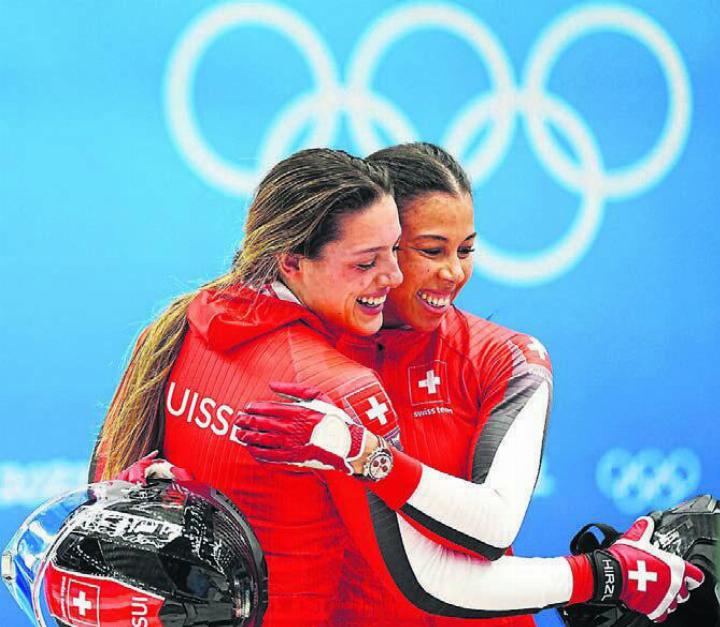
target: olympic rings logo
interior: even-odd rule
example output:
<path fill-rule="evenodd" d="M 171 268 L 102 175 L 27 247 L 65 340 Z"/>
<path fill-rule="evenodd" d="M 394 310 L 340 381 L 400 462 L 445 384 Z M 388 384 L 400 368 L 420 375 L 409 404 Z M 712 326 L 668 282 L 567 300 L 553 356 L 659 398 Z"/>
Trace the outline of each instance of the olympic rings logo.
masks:
<path fill-rule="evenodd" d="M 696 454 L 688 449 L 677 449 L 666 455 L 655 449 L 644 449 L 633 455 L 624 449 L 612 449 L 603 456 L 598 464 L 596 476 L 598 486 L 601 492 L 613 500 L 620 511 L 633 515 L 646 512 L 653 509 L 664 509 L 676 504 L 693 493 L 699 485 L 701 476 L 701 464 Z"/>
<path fill-rule="evenodd" d="M 520 82 L 516 81 L 510 60 L 497 38 L 477 16 L 460 7 L 441 2 L 404 5 L 382 14 L 364 33 L 351 55 L 344 83 L 324 38 L 300 15 L 287 7 L 273 4 L 245 4 L 230 2 L 213 7 L 196 18 L 181 35 L 170 56 L 165 85 L 165 110 L 171 134 L 186 162 L 210 184 L 230 194 L 249 196 L 265 171 L 287 153 L 304 128 L 310 127 L 305 146 L 335 145 L 342 115 L 348 119 L 351 136 L 358 152 L 365 155 L 385 145 L 376 129 L 380 126 L 393 143 L 422 139 L 409 117 L 370 87 L 378 64 L 393 44 L 415 31 L 443 29 L 468 44 L 487 68 L 492 89 L 475 97 L 452 119 L 440 143 L 461 160 L 477 188 L 489 179 L 504 160 L 521 119 L 535 156 L 558 183 L 581 198 L 578 213 L 566 233 L 553 245 L 534 253 L 518 255 L 501 249 L 482 239 L 478 241 L 476 260 L 479 270 L 492 279 L 513 284 L 536 284 L 555 279 L 573 267 L 589 249 L 599 229 L 606 202 L 641 194 L 659 182 L 675 164 L 684 147 L 691 121 L 691 93 L 687 70 L 671 37 L 646 14 L 621 4 L 583 5 L 560 16 L 544 29 L 530 51 Z M 274 117 L 260 145 L 258 167 L 246 167 L 227 161 L 211 148 L 199 129 L 193 107 L 194 75 L 209 44 L 228 31 L 243 26 L 267 27 L 288 38 L 308 63 L 315 87 L 289 101 Z M 601 31 L 615 31 L 634 38 L 652 52 L 664 74 L 668 95 L 668 109 L 661 135 L 645 156 L 626 166 L 608 170 L 591 129 L 569 104 L 548 90 L 547 84 L 554 65 L 568 46 L 585 36 Z M 567 155 L 549 129 L 556 128 L 573 149 L 577 162 Z M 471 140 L 488 128 L 480 147 L 470 146 Z"/>

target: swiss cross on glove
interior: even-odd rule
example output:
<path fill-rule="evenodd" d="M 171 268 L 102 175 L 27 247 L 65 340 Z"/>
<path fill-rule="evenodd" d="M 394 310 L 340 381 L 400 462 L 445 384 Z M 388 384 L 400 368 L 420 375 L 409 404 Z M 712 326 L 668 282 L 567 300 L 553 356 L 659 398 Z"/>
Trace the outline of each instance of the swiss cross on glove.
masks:
<path fill-rule="evenodd" d="M 351 463 L 361 457 L 369 433 L 363 426 L 356 423 L 343 411 L 332 403 L 331 399 L 319 390 L 298 384 L 282 383 L 271 383 L 270 388 L 279 395 L 289 398 L 290 402 L 268 401 L 252 402 L 245 405 L 244 412 L 235 421 L 237 437 L 257 461 L 288 464 L 321 469 L 334 469 L 349 474 L 355 473 Z"/>
<path fill-rule="evenodd" d="M 705 580 L 701 570 L 680 557 L 661 550 L 649 542 L 655 528 L 653 519 L 641 516 L 625 534 L 608 548 L 594 551 L 587 556 L 590 560 L 594 574 L 594 592 L 591 600 L 608 603 L 622 601 L 630 609 L 643 614 L 657 622 L 661 622 L 677 609 L 678 604 L 687 601 L 691 590 L 698 587 Z"/>

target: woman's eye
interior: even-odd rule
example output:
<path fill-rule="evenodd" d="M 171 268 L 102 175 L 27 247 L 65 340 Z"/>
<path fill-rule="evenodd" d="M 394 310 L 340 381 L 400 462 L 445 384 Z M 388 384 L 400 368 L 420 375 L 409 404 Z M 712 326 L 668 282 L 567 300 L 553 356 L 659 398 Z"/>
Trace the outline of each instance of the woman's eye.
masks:
<path fill-rule="evenodd" d="M 458 249 L 458 255 L 461 257 L 466 257 L 473 253 L 476 249 L 472 247 L 465 247 L 467 248 L 462 248 Z"/>
<path fill-rule="evenodd" d="M 371 260 L 373 261 L 363 264 L 357 264 L 357 267 L 362 270 L 369 270 L 376 266 L 376 260 Z"/>
<path fill-rule="evenodd" d="M 429 248 L 421 249 L 423 248 L 419 249 L 417 249 L 421 252 L 426 255 L 431 256 L 437 256 L 441 254 L 443 249 L 439 248 Z"/>
<path fill-rule="evenodd" d="M 397 254 L 397 253 L 400 249 L 400 244 L 398 243 L 399 244 L 395 244 L 392 249 L 393 254 Z"/>

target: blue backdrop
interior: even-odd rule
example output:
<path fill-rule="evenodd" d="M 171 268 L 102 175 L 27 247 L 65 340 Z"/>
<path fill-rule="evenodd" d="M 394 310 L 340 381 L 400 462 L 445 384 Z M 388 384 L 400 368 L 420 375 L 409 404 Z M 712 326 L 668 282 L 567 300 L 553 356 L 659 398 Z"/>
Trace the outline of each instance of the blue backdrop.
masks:
<path fill-rule="evenodd" d="M 557 0 L 537 2 L 352 3 L 308 0 L 287 4 L 129 3 L 4 2 L 0 24 L 1 360 L 0 541 L 3 545 L 34 504 L 83 480 L 93 440 L 135 334 L 172 297 L 222 272 L 238 244 L 250 192 L 267 165 L 303 145 L 334 145 L 362 155 L 382 145 L 418 138 L 444 144 L 460 158 L 474 178 L 479 242 L 476 273 L 459 301 L 464 308 L 539 337 L 551 351 L 556 377 L 555 407 L 548 435 L 542 477 L 516 548 L 521 554 L 550 555 L 565 552 L 573 531 L 591 519 L 626 525 L 638 514 L 702 491 L 720 492 L 716 351 L 720 343 L 720 219 L 717 206 L 720 154 L 718 7 L 710 0 L 688 4 L 680 0 L 588 4 Z M 6 627 L 26 624 L 8 594 L 0 593 L 0 614 Z M 554 626 L 556 619 L 547 613 L 539 622 Z"/>

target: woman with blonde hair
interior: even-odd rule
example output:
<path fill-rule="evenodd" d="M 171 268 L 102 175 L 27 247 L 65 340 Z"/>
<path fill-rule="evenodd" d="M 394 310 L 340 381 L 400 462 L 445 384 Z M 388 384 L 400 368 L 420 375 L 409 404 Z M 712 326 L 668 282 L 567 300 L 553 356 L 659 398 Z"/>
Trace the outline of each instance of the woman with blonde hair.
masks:
<path fill-rule="evenodd" d="M 276 379 L 315 385 L 361 417 L 369 399 L 391 406 L 374 373 L 335 352 L 329 341 L 338 330 L 370 335 L 380 329 L 384 296 L 401 281 L 394 249 L 401 230 L 386 170 L 340 151 L 317 149 L 298 152 L 273 167 L 262 181 L 248 211 L 244 243 L 227 274 L 176 300 L 142 333 L 107 414 L 92 468 L 92 478 L 109 478 L 156 448 L 170 461 L 229 496 L 252 524 L 266 555 L 269 577 L 269 605 L 264 624 L 322 625 L 328 623 L 347 534 L 331 502 L 325 482 L 314 470 L 294 467 L 275 468 L 257 464 L 239 443 L 233 420 L 248 400 L 273 396 L 267 383 Z M 346 428 L 333 454 L 317 447 L 318 463 L 346 471 L 362 468 L 362 441 Z M 331 424 L 318 444 L 332 442 L 343 425 Z M 396 422 L 389 419 L 381 433 L 392 440 L 396 435 Z M 293 285 L 294 293 L 278 280 L 281 276 Z"/>

